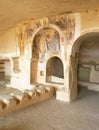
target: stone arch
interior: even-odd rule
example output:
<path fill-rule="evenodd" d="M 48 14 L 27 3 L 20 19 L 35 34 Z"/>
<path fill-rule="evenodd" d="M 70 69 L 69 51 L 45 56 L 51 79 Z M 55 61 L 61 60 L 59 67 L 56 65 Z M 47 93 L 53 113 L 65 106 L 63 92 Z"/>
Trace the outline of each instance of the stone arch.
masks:
<path fill-rule="evenodd" d="M 38 57 L 39 53 L 39 52 L 44 54 L 45 53 L 49 51 L 56 51 L 52 53 L 56 53 L 60 51 L 60 35 L 55 29 L 47 27 L 48 28 L 44 28 L 38 32 L 35 36 L 33 40 L 33 44 L 32 49 L 33 47 L 32 53 Z M 35 56 L 34 57 L 35 59 Z"/>
<path fill-rule="evenodd" d="M 71 47 L 71 55 L 74 55 L 75 53 L 75 51 L 79 51 L 79 48 L 83 40 L 87 38 L 88 37 L 92 37 L 90 36 L 96 35 L 97 36 L 99 32 L 98 33 L 99 29 L 98 31 L 94 32 L 96 31 L 92 32 L 86 32 L 88 31 L 85 32 L 81 35 L 74 41 L 72 46 Z M 78 45 L 78 43 L 79 43 L 79 44 Z"/>
<path fill-rule="evenodd" d="M 53 41 L 51 41 L 49 45 L 53 44 L 52 50 L 51 47 L 52 46 L 46 46 L 46 36 L 43 42 L 41 42 L 44 46 L 44 48 L 41 48 L 40 46 L 38 47 L 37 45 L 36 55 L 34 52 L 35 56 L 34 55 L 31 55 L 31 69 L 30 67 L 31 75 L 30 73 L 31 77 L 31 83 L 36 82 L 37 82 L 38 78 L 36 77 L 39 75 L 38 72 L 38 64 L 41 64 L 41 61 L 43 62 L 42 64 L 44 64 L 45 67 L 42 67 L 46 69 L 45 63 L 44 62 L 48 60 L 48 58 L 49 58 L 53 55 L 60 55 L 58 54 L 53 54 L 52 55 L 51 50 L 53 51 L 55 50 L 55 53 L 60 53 L 61 47 L 61 43 L 60 45 L 61 41 L 61 38 L 62 34 L 60 30 L 56 25 L 50 24 L 47 26 L 42 26 L 40 27 L 34 32 L 33 37 L 33 41 L 31 45 L 31 49 L 32 48 L 34 49 L 33 51 L 35 50 L 34 45 L 36 47 L 34 43 L 34 42 L 39 35 L 40 37 L 40 33 L 41 34 L 43 34 L 43 36 L 46 31 L 47 30 L 50 29 L 48 30 L 52 31 L 53 34 L 56 34 L 56 38 L 54 39 L 53 38 L 55 37 L 53 36 L 52 35 L 52 40 L 55 40 Z M 45 32 L 42 33 L 42 31 L 45 31 Z M 41 35 L 41 39 L 42 39 L 42 35 Z M 45 54 L 47 54 L 47 58 L 46 55 Z M 31 53 L 32 54 L 32 50 Z M 41 70 L 40 72 L 42 72 Z M 56 33 L 53 33 L 54 32 Z M 54 50 L 53 49 L 54 47 Z M 43 70 L 44 72 L 44 69 Z"/>
<path fill-rule="evenodd" d="M 58 32 L 61 37 L 62 35 L 62 33 L 59 27 L 53 24 L 48 24 L 47 26 L 45 25 L 46 26 L 41 26 L 33 33 L 32 40 L 32 42 L 36 34 L 40 31 L 45 28 L 50 28 L 54 29 Z"/>
<path fill-rule="evenodd" d="M 88 42 L 89 40 L 89 43 L 91 39 L 92 40 L 94 41 L 95 37 L 97 40 L 99 36 L 99 32 L 88 32 L 90 33 L 86 33 L 82 35 L 76 39 L 71 48 L 71 55 L 69 57 L 69 64 L 68 62 L 69 66 L 69 82 L 70 96 L 71 100 L 76 98 L 78 93 L 78 85 L 77 87 L 78 79 L 78 72 L 77 74 L 78 67 L 79 53 L 82 53 L 81 52 L 80 48 L 83 43 L 84 45 L 84 42 Z M 80 52 L 79 51 L 80 49 Z"/>
<path fill-rule="evenodd" d="M 86 30 L 79 32 L 81 33 L 77 35 L 70 45 L 69 44 L 67 48 L 67 52 L 69 55 L 73 55 L 74 53 L 74 49 L 79 41 L 80 40 L 82 39 L 83 41 L 83 38 L 89 35 L 94 33 L 98 33 L 99 32 L 99 28 L 97 27 L 93 27 L 95 28 L 90 28 Z"/>
<path fill-rule="evenodd" d="M 36 29 L 36 31 L 34 31 L 32 37 L 31 50 L 31 59 L 32 57 L 32 48 L 34 39 L 37 34 L 42 30 L 46 28 L 50 28 L 57 31 L 59 33 L 60 39 L 60 43 L 63 43 L 63 37 L 64 37 L 62 33 L 62 32 L 59 27 L 53 24 L 48 23 L 50 24 L 46 25 L 44 25 L 43 27 L 43 25 Z M 64 41 L 65 43 L 65 40 Z M 60 45 L 61 47 L 61 44 Z"/>

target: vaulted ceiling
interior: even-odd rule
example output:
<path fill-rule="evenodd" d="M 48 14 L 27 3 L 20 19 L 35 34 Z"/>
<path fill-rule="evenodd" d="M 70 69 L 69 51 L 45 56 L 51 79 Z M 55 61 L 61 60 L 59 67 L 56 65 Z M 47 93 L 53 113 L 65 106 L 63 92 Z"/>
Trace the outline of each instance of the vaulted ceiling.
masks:
<path fill-rule="evenodd" d="M 26 19 L 33 19 L 41 17 L 54 15 L 66 12 L 80 12 L 90 10 L 95 10 L 99 8 L 99 0 L 4 0 L 0 1 L 0 34 L 4 33 L 6 31 L 10 28 L 14 26 L 18 23 Z"/>

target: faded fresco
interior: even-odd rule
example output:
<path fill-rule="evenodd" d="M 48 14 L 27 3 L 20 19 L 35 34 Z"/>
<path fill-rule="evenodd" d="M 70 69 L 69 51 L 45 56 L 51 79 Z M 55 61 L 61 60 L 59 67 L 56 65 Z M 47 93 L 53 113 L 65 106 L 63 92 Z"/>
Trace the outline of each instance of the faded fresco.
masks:
<path fill-rule="evenodd" d="M 28 22 L 27 23 L 23 23 L 20 27 L 19 25 L 19 28 L 16 29 L 16 34 L 18 41 L 18 47 L 20 52 L 20 56 L 23 56 L 24 54 L 26 43 L 28 43 L 28 40 L 31 39 L 32 39 L 33 35 L 33 34 L 41 25 L 41 23 L 39 22 L 34 22 L 34 26 L 32 28 L 32 24 Z"/>
<path fill-rule="evenodd" d="M 45 57 L 45 53 L 47 53 L 54 54 L 59 53 L 60 49 L 60 40 L 59 33 L 55 30 L 50 28 L 46 28 L 44 29 L 39 32 L 38 33 L 35 37 L 33 43 L 33 57 L 37 57 L 36 58 L 40 55 L 40 57 L 38 58 L 43 59 Z"/>
<path fill-rule="evenodd" d="M 75 30 L 75 18 L 73 16 L 63 15 L 57 15 L 59 16 L 49 18 L 49 22 L 56 25 L 57 26 L 62 30 L 64 30 L 62 31 L 66 30 L 66 38 L 67 40 L 71 40 L 74 36 Z"/>
<path fill-rule="evenodd" d="M 26 37 L 27 39 L 33 37 L 33 34 L 41 25 L 40 21 L 36 22 L 34 22 L 34 26 L 32 28 L 32 23 L 30 24 L 31 23 L 27 23 L 25 24 L 26 28 L 25 33 L 26 31 Z"/>
<path fill-rule="evenodd" d="M 61 43 L 64 42 L 64 38 L 65 39 L 69 41 L 73 39 L 74 38 L 75 30 L 75 17 L 71 15 L 67 15 L 65 14 L 63 15 L 59 15 L 52 17 L 48 17 L 36 20 L 23 22 L 22 24 L 18 26 L 16 34 L 18 39 L 18 47 L 20 52 L 20 56 L 23 56 L 24 54 L 26 43 L 32 42 L 33 35 L 37 30 L 39 28 L 44 26 L 44 30 L 43 28 L 40 32 L 39 31 L 36 35 L 33 42 L 33 54 L 34 57 L 38 57 L 38 53 L 40 52 L 41 54 L 41 58 L 45 56 L 44 55 L 46 51 L 52 53 L 58 53 L 60 49 L 60 40 L 61 38 Z M 58 32 L 53 29 L 49 28 L 49 24 L 51 25 L 55 25 L 63 32 L 64 36 L 65 37 L 59 37 L 59 36 Z M 69 43 L 68 41 L 66 44 Z M 34 50 L 35 47 L 36 50 Z"/>

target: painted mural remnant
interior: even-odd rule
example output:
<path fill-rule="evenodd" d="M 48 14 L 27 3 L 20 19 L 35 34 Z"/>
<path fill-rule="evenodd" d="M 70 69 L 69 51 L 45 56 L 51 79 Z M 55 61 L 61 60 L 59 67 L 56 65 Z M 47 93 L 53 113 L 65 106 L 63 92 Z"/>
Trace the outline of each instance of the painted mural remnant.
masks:
<path fill-rule="evenodd" d="M 67 40 L 71 40 L 74 36 L 75 30 L 75 20 L 74 16 L 64 15 L 59 15 L 55 17 L 51 17 L 50 16 L 49 21 L 51 24 L 55 24 L 57 26 L 62 30 L 64 30 L 62 31 L 66 30 L 66 38 Z"/>
<path fill-rule="evenodd" d="M 55 17 L 50 17 L 49 20 L 50 23 L 54 24 L 59 27 L 59 28 L 63 30 L 67 29 L 67 25 L 68 27 L 67 23 L 68 17 L 64 15 L 59 15 Z"/>
<path fill-rule="evenodd" d="M 33 33 L 33 29 L 31 28 L 31 24 L 27 23 L 26 26 L 26 28 L 25 32 L 26 30 L 26 35 L 27 39 L 32 37 Z"/>
<path fill-rule="evenodd" d="M 46 52 L 51 53 L 49 54 L 54 54 L 59 53 L 60 49 L 60 40 L 59 33 L 55 30 L 50 28 L 46 28 L 44 29 L 39 32 L 38 33 L 35 37 L 33 43 L 33 57 L 36 57 L 37 58 L 40 53 L 40 59 L 44 59 L 45 57 Z"/>
<path fill-rule="evenodd" d="M 28 39 L 33 37 L 33 32 L 34 34 L 36 30 L 40 27 L 41 27 L 41 24 L 39 20 L 36 20 L 32 21 L 28 21 L 22 24 L 25 26 L 25 30 L 24 30 L 26 34 L 26 38 Z"/>
<path fill-rule="evenodd" d="M 75 18 L 73 17 L 69 17 L 67 22 L 68 24 L 68 26 L 66 32 L 66 39 L 69 40 L 73 39 L 75 32 Z"/>
<path fill-rule="evenodd" d="M 18 27 L 17 34 L 16 33 L 18 40 L 18 47 L 20 52 L 20 56 L 23 56 L 24 54 L 25 47 L 26 43 L 26 34 L 25 27 L 20 27 L 19 29 Z"/>
<path fill-rule="evenodd" d="M 18 47 L 20 52 L 20 56 L 23 56 L 25 51 L 26 43 L 30 43 L 32 40 L 33 36 L 37 31 L 40 28 L 44 27 L 45 28 L 38 32 L 34 38 L 33 45 L 33 57 L 35 57 L 35 58 L 40 56 L 40 58 L 44 58 L 45 57 L 45 53 L 48 52 L 52 54 L 55 53 L 53 54 L 59 53 L 60 49 L 60 40 L 61 38 L 61 43 L 65 42 L 64 41 L 64 39 L 71 40 L 73 39 L 75 32 L 75 17 L 73 15 L 69 15 L 66 14 L 62 15 L 58 15 L 53 17 L 47 18 L 39 19 L 31 21 L 27 21 L 18 26 L 17 32 L 18 42 Z M 53 25 L 52 26 L 56 25 L 56 27 L 60 28 L 60 30 L 64 33 L 64 37 L 60 37 L 58 32 L 54 29 L 50 28 L 49 25 Z"/>
<path fill-rule="evenodd" d="M 41 23 L 39 22 L 35 22 L 34 20 L 34 25 L 32 28 L 32 24 L 28 22 L 23 23 L 22 25 L 18 26 L 16 33 L 18 40 L 18 47 L 20 52 L 20 56 L 23 56 L 24 54 L 25 49 L 27 41 L 30 39 L 30 42 L 33 36 L 33 34 L 41 25 Z"/>
<path fill-rule="evenodd" d="M 59 53 L 60 49 L 60 40 L 59 33 L 58 32 L 54 30 L 50 30 L 51 33 L 49 34 L 47 34 L 47 51 L 51 52 L 49 53 L 55 53 L 53 54 Z"/>

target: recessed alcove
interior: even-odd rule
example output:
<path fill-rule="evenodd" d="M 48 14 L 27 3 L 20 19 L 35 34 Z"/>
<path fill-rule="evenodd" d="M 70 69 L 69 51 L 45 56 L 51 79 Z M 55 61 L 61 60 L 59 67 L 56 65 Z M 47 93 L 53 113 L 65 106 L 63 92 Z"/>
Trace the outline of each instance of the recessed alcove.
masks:
<path fill-rule="evenodd" d="M 62 83 L 63 85 L 64 81 L 64 71 L 63 64 L 60 58 L 59 58 L 55 56 L 55 57 L 50 58 L 47 62 L 46 69 L 46 82 L 55 83 Z"/>
<path fill-rule="evenodd" d="M 44 28 L 37 32 L 38 33 L 34 36 L 33 40 L 32 51 L 31 70 L 31 82 L 32 84 L 36 82 L 41 83 L 41 82 L 44 83 L 49 82 L 51 81 L 46 79 L 50 78 L 48 77 L 52 78 L 52 82 L 56 82 L 55 79 L 56 81 L 59 77 L 59 83 L 63 83 L 63 77 L 64 77 L 62 73 L 63 69 L 63 64 L 61 60 L 57 57 L 55 57 L 53 56 L 55 55 L 59 55 L 61 53 L 60 42 L 60 35 L 58 31 L 53 28 L 47 27 L 49 28 Z M 53 66 L 53 70 L 51 69 L 50 76 L 48 74 L 47 77 L 46 76 L 46 71 L 48 71 L 48 70 L 49 66 L 49 61 L 52 67 Z M 61 69 L 61 71 L 57 72 L 55 69 L 55 67 L 57 63 L 57 67 L 56 69 L 60 70 L 59 69 L 59 65 Z M 54 57 L 54 60 L 53 59 L 51 60 L 48 59 L 51 57 Z M 46 64 L 48 65 L 46 70 L 46 65 Z M 53 71 L 54 70 L 55 70 L 55 72 Z M 48 73 L 50 72 L 48 72 L 47 72 Z"/>

